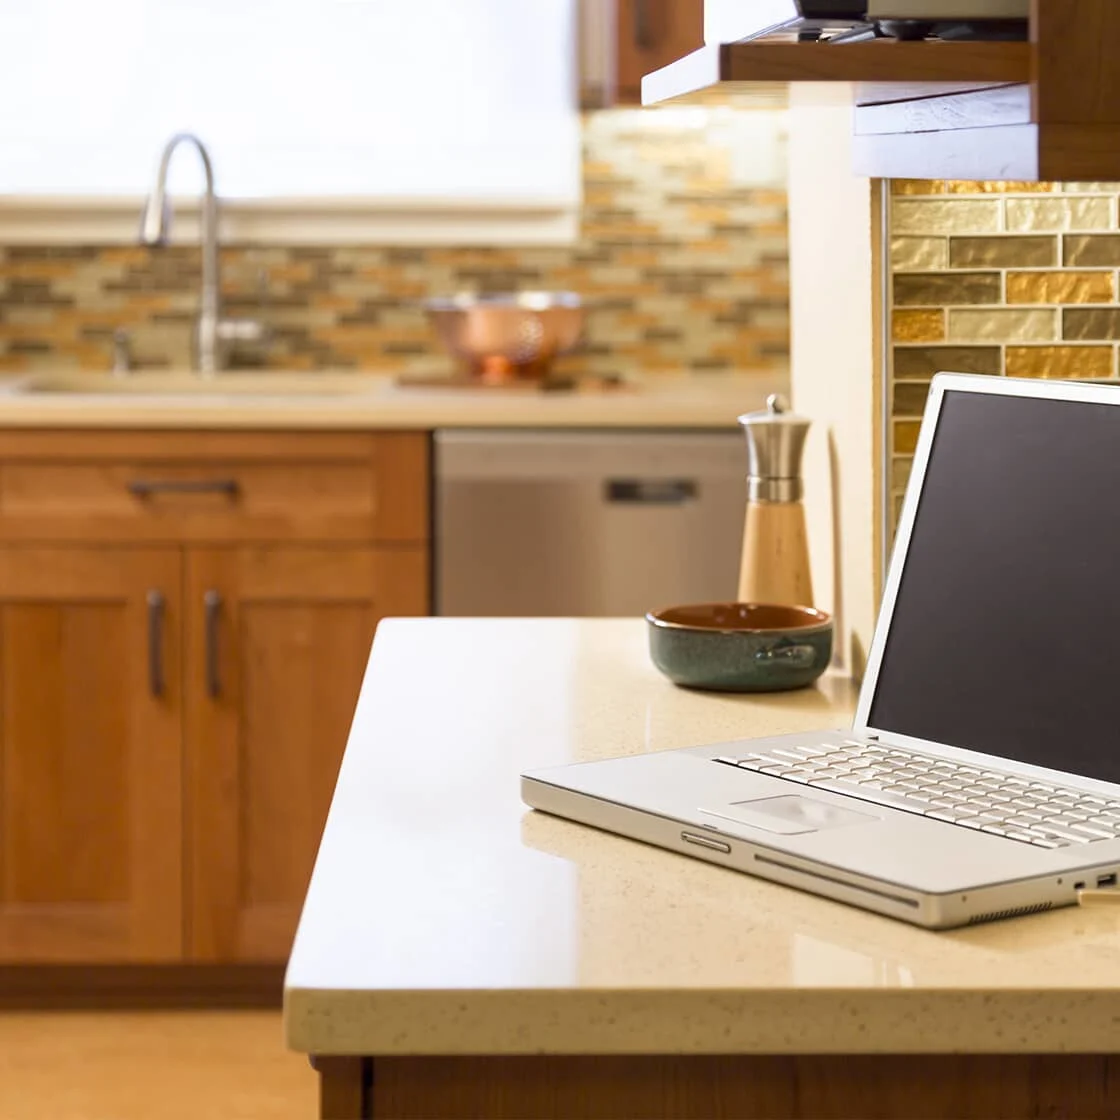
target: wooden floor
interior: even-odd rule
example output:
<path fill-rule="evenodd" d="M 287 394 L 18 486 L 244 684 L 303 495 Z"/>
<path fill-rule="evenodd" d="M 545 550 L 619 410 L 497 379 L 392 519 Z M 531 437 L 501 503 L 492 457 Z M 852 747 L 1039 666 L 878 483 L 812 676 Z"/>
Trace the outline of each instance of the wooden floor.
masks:
<path fill-rule="evenodd" d="M 0 1119 L 11 1120 L 309 1120 L 317 1116 L 317 1079 L 304 1058 L 285 1051 L 279 1012 L 231 1011 L 226 1012 L 0 1013 Z"/>

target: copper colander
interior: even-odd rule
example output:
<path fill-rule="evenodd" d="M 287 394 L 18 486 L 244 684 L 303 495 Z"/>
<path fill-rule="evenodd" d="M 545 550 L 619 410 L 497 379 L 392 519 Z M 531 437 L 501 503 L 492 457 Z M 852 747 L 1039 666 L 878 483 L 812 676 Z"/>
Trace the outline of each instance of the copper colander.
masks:
<path fill-rule="evenodd" d="M 521 292 L 480 295 L 466 294 L 426 301 L 425 307 L 445 346 L 457 359 L 467 377 L 490 384 L 514 381 L 545 380 L 556 356 L 572 349 L 579 342 L 584 322 L 584 310 L 580 296 L 571 292 Z"/>

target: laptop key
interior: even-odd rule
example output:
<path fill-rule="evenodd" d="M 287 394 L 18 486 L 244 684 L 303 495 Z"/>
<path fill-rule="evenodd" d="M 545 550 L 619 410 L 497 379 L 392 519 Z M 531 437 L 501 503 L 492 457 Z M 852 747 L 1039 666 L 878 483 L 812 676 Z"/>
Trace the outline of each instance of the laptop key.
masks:
<path fill-rule="evenodd" d="M 1084 814 L 1075 814 L 1067 811 L 1058 814 L 1048 813 L 1043 820 L 1048 823 L 1053 823 L 1065 827 L 1075 824 L 1083 823 L 1088 820 L 1088 816 Z"/>
<path fill-rule="evenodd" d="M 1040 837 L 1032 834 L 1030 841 L 1033 845 L 1048 849 L 1057 849 L 1068 845 L 1056 839 L 1047 837 Z"/>
<path fill-rule="evenodd" d="M 931 819 L 951 823 L 963 823 L 966 819 L 976 816 L 966 810 L 962 810 L 951 808 L 932 808 L 923 814 Z"/>
<path fill-rule="evenodd" d="M 848 781 L 832 779 L 810 781 L 812 787 L 839 793 L 852 795 L 864 801 L 902 809 L 912 812 L 920 812 L 921 808 L 915 804 L 909 797 L 885 790 L 877 790 L 870 794 L 865 786 Z"/>
<path fill-rule="evenodd" d="M 1072 831 L 1068 828 L 1046 822 L 1038 829 L 1044 832 L 1047 837 L 1054 837 L 1076 843 L 1090 843 L 1093 838 L 1082 833 Z"/>
<path fill-rule="evenodd" d="M 820 750 L 797 747 L 775 747 L 770 749 L 769 756 L 774 757 L 787 758 L 799 763 L 821 756 L 824 752 Z"/>
<path fill-rule="evenodd" d="M 1001 824 L 1002 818 L 993 814 L 982 813 L 978 815 L 963 819 L 958 822 L 967 827 L 979 830 L 985 825 L 990 824 Z"/>
<path fill-rule="evenodd" d="M 1072 830 L 1087 835 L 1094 839 L 1109 839 L 1113 838 L 1113 832 L 1108 829 L 1104 829 L 1099 826 L 1092 825 L 1088 823 L 1076 823 L 1069 826 Z"/>

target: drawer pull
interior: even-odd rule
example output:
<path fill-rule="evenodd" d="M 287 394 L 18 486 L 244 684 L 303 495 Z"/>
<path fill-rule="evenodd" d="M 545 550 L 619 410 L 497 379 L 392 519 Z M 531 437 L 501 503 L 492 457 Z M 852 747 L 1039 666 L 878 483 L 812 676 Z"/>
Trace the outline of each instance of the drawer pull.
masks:
<path fill-rule="evenodd" d="M 223 494 L 232 499 L 236 498 L 240 491 L 240 485 L 236 479 L 188 480 L 160 479 L 149 480 L 139 479 L 128 482 L 128 490 L 135 496 L 143 499 L 159 494 L 203 494 L 210 493 Z"/>
<path fill-rule="evenodd" d="M 148 621 L 149 685 L 151 695 L 156 698 L 162 697 L 164 693 L 163 650 L 163 627 L 165 600 L 163 593 L 154 589 L 147 592 Z"/>
<path fill-rule="evenodd" d="M 221 685 L 218 661 L 219 620 L 222 603 L 221 594 L 217 591 L 212 589 L 206 591 L 204 595 L 205 623 L 205 646 L 207 691 L 210 698 L 217 699 L 221 693 Z"/>

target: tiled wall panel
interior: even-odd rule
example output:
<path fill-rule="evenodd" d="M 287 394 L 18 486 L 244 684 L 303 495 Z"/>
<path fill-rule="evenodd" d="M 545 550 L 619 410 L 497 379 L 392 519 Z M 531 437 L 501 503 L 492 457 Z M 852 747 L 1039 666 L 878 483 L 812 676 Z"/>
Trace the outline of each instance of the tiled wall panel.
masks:
<path fill-rule="evenodd" d="M 938 369 L 1023 377 L 1108 379 L 1120 376 L 1120 231 L 1120 184 L 925 181 L 908 180 L 891 183 L 892 359 L 890 405 L 890 476 L 895 517 L 907 482 L 929 380 Z"/>
<path fill-rule="evenodd" d="M 717 108 L 656 112 L 621 110 L 589 115 L 584 122 L 584 208 L 579 243 L 561 248 L 271 248 L 227 245 L 221 253 L 225 313 L 263 318 L 273 333 L 267 351 L 240 353 L 236 364 L 286 369 L 356 368 L 415 373 L 438 372 L 449 365 L 419 305 L 425 297 L 465 290 L 574 289 L 589 303 L 585 347 L 562 362 L 567 373 L 728 376 L 748 369 L 786 370 L 789 350 L 787 214 L 783 175 L 784 115 Z M 127 329 L 140 367 L 183 368 L 190 362 L 190 336 L 198 302 L 199 253 L 190 245 L 154 251 L 139 247 L 74 246 L 62 248 L 0 246 L 0 371 L 45 368 L 109 369 L 114 328 Z"/>

